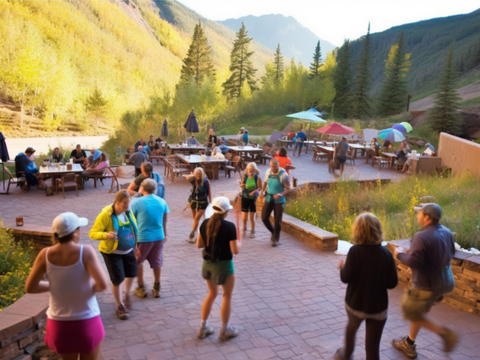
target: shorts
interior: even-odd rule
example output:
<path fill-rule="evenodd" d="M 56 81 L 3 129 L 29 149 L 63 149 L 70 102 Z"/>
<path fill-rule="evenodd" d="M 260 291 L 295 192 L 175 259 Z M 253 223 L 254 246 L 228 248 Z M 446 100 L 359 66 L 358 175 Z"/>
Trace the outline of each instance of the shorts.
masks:
<path fill-rule="evenodd" d="M 137 277 L 137 264 L 135 256 L 134 251 L 130 251 L 129 253 L 125 254 L 108 254 L 101 252 L 110 277 L 110 279 L 113 285 L 118 286 L 124 281 L 125 277 L 130 278 Z"/>
<path fill-rule="evenodd" d="M 205 201 L 200 201 L 192 200 L 191 203 L 191 208 L 197 210 L 205 210 L 208 206 L 208 201 L 204 200 Z"/>
<path fill-rule="evenodd" d="M 347 157 L 344 155 L 337 155 L 336 157 L 336 161 L 340 164 L 344 164 L 346 161 Z"/>
<path fill-rule="evenodd" d="M 406 320 L 413 321 L 419 321 L 424 319 L 424 315 L 428 313 L 433 305 L 437 302 L 439 302 L 443 299 L 443 295 L 437 295 L 432 291 L 426 290 L 422 290 L 413 288 L 405 291 L 401 299 L 401 308 L 403 315 Z"/>
<path fill-rule="evenodd" d="M 146 259 L 148 261 L 152 269 L 157 269 L 163 267 L 163 254 L 164 240 L 156 240 L 158 241 L 146 242 L 137 242 L 137 249 L 135 253 L 137 265 L 141 265 Z"/>
<path fill-rule="evenodd" d="M 202 267 L 202 277 L 206 280 L 210 280 L 216 285 L 223 285 L 228 277 L 229 275 L 233 275 L 234 271 L 233 260 L 223 260 L 216 262 L 211 262 L 204 259 Z"/>
<path fill-rule="evenodd" d="M 92 353 L 102 341 L 105 335 L 103 324 L 100 315 L 90 319 L 82 320 L 62 321 L 47 319 L 44 341 L 46 345 L 58 354 L 76 353 L 87 354 Z"/>
<path fill-rule="evenodd" d="M 249 211 L 252 212 L 256 212 L 256 204 L 255 199 L 243 198 L 242 196 L 241 201 L 241 211 L 244 212 L 248 213 Z"/>

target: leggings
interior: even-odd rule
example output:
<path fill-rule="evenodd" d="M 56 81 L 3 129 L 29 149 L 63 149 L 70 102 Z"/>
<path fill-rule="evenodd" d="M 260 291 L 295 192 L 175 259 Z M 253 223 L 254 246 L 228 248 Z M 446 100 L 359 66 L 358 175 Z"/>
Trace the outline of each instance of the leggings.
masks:
<path fill-rule="evenodd" d="M 380 360 L 379 351 L 379 347 L 383 330 L 387 319 L 381 320 L 365 319 L 366 323 L 366 336 L 365 340 L 366 360 Z M 357 318 L 347 310 L 348 322 L 345 334 L 345 351 L 344 359 L 350 359 L 353 353 L 355 345 L 355 339 L 357 331 L 364 319 Z"/>

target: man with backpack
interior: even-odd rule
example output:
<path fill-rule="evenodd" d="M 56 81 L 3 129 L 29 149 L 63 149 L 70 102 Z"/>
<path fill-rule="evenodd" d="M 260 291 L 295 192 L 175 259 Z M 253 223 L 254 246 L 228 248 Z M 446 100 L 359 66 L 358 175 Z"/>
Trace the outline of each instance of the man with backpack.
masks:
<path fill-rule="evenodd" d="M 402 298 L 402 311 L 405 318 L 410 321 L 410 330 L 408 336 L 392 340 L 393 347 L 405 353 L 407 357 L 413 359 L 417 357 L 415 341 L 419 330 L 424 327 L 440 335 L 444 342 L 444 352 L 451 352 L 458 341 L 458 336 L 454 331 L 433 323 L 425 317 L 435 303 L 440 302 L 444 295 L 452 291 L 454 287 L 454 281 L 450 266 L 452 258 L 455 253 L 455 243 L 453 235 L 450 230 L 439 223 L 442 213 L 441 207 L 435 203 L 426 203 L 415 207 L 415 211 L 418 211 L 417 220 L 422 229 L 413 236 L 409 253 L 405 253 L 396 248 L 394 255 L 402 264 L 411 268 L 413 288 L 409 289 Z"/>
<path fill-rule="evenodd" d="M 270 162 L 270 169 L 267 170 L 260 195 L 262 197 L 266 197 L 262 211 L 262 221 L 267 228 L 272 234 L 271 238 L 272 246 L 276 247 L 279 243 L 279 237 L 280 233 L 284 207 L 286 200 L 284 196 L 285 191 L 290 190 L 290 183 L 289 178 L 285 170 L 279 167 L 278 160 L 272 159 Z M 274 214 L 274 226 L 270 223 L 270 216 L 273 210 Z M 264 194 L 266 190 L 266 195 Z"/>
<path fill-rule="evenodd" d="M 140 168 L 140 173 L 129 186 L 127 190 L 131 196 L 136 197 L 140 196 L 139 192 L 138 192 L 140 185 L 145 179 L 150 178 L 156 181 L 157 186 L 157 190 L 156 195 L 164 199 L 165 197 L 165 185 L 163 180 L 159 174 L 153 171 L 153 165 L 149 162 L 143 162 Z"/>

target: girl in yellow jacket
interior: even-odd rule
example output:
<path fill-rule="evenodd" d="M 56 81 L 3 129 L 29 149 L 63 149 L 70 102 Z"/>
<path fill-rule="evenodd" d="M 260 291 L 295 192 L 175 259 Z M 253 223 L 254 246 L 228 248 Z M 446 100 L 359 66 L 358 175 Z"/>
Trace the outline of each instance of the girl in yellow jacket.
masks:
<path fill-rule="evenodd" d="M 106 206 L 97 217 L 93 226 L 89 233 L 90 238 L 94 240 L 100 240 L 99 249 L 103 257 L 111 279 L 112 285 L 112 291 L 117 307 L 116 312 L 118 317 L 122 320 L 128 319 L 128 310 L 130 306 L 130 292 L 134 279 L 137 275 L 137 266 L 134 251 L 137 233 L 136 221 L 133 214 L 129 212 L 130 194 L 125 190 L 120 190 L 116 195 L 113 205 Z M 122 285 L 125 281 L 125 296 L 123 300 L 121 296 L 122 290 Z"/>

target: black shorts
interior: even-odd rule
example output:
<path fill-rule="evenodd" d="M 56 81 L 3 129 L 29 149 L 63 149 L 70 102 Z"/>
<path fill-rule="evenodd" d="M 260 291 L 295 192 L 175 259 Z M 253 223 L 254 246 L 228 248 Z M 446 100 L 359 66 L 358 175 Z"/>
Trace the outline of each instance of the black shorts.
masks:
<path fill-rule="evenodd" d="M 101 252 L 105 262 L 112 284 L 116 286 L 120 285 L 124 281 L 125 277 L 129 278 L 133 278 L 137 276 L 137 264 L 134 252 L 133 250 L 128 253 L 123 255 L 117 254 L 108 254 Z"/>
<path fill-rule="evenodd" d="M 205 210 L 208 206 L 208 201 L 198 201 L 192 200 L 191 204 L 191 208 L 197 210 Z"/>
<path fill-rule="evenodd" d="M 344 155 L 337 155 L 336 160 L 339 164 L 344 164 L 346 161 L 347 157 Z"/>
<path fill-rule="evenodd" d="M 255 199 L 250 199 L 241 197 L 241 211 L 244 212 L 256 212 L 256 204 Z"/>

